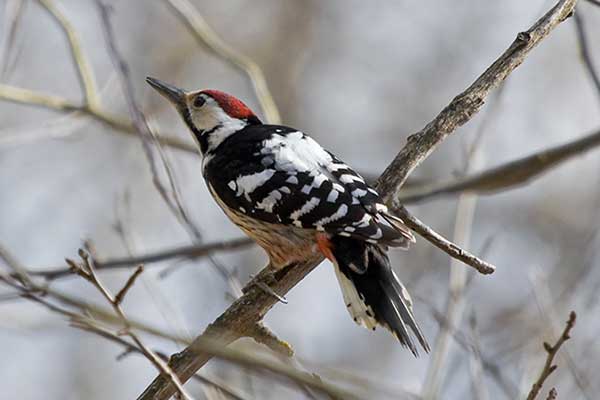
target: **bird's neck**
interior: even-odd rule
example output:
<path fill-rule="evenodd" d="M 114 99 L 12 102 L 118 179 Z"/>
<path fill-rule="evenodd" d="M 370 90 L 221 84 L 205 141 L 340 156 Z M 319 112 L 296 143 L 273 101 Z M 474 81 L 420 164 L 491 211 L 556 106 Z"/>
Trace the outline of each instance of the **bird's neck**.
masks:
<path fill-rule="evenodd" d="M 201 147 L 204 147 L 203 155 L 214 152 L 221 143 L 231 136 L 243 129 L 248 125 L 247 121 L 239 119 L 230 118 L 225 120 L 218 121 L 215 125 L 206 128 L 202 130 L 199 140 L 201 143 Z"/>

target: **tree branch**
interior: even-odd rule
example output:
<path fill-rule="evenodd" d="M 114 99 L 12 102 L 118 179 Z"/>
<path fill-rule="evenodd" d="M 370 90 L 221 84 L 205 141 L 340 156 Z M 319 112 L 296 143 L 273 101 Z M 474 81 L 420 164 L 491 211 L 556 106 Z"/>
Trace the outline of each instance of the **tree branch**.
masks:
<path fill-rule="evenodd" d="M 139 256 L 109 259 L 105 261 L 96 261 L 96 271 L 124 268 L 139 264 L 149 264 L 175 258 L 180 259 L 195 259 L 205 257 L 213 253 L 217 252 L 237 250 L 251 246 L 255 243 L 248 238 L 233 239 L 229 241 L 179 247 L 169 250 L 162 251 Z M 36 271 L 31 271 L 29 275 L 43 277 L 49 280 L 72 276 L 70 268 L 60 267 L 58 268 L 48 268 Z"/>
<path fill-rule="evenodd" d="M 523 62 L 528 53 L 558 25 L 572 15 L 577 0 L 561 0 L 528 30 L 518 34 L 515 40 L 505 52 L 470 86 L 463 92 L 457 96 L 429 123 L 420 131 L 408 137 L 407 143 L 387 168 L 379 180 L 378 189 L 385 194 L 385 199 L 392 201 L 394 205 L 401 203 L 397 199 L 402 185 L 410 173 L 435 150 L 439 144 L 458 128 L 471 119 L 482 107 L 488 94 L 502 82 L 516 68 Z"/>
<path fill-rule="evenodd" d="M 119 334 L 128 336 L 136 345 L 140 349 L 142 353 L 163 375 L 167 376 L 175 387 L 177 391 L 184 400 L 192 400 L 183 387 L 177 376 L 161 358 L 142 342 L 138 335 L 132 331 L 132 325 L 129 321 L 121 305 L 122 300 L 137 278 L 143 270 L 142 265 L 132 274 L 123 287 L 116 296 L 113 296 L 100 280 L 95 271 L 93 259 L 84 251 L 80 249 L 78 254 L 84 263 L 79 264 L 71 260 L 67 259 L 67 263 L 71 266 L 72 270 L 95 287 L 112 307 L 115 313 L 122 323 L 122 329 Z"/>
<path fill-rule="evenodd" d="M 583 17 L 576 12 L 574 16 L 576 30 L 579 48 L 584 65 L 594 85 L 597 93 L 600 97 L 600 77 L 594 66 L 585 32 L 584 20 Z M 596 5 L 600 5 L 600 3 L 595 3 Z"/>
<path fill-rule="evenodd" d="M 545 381 L 558 366 L 553 365 L 554 359 L 560 348 L 570 337 L 570 333 L 574 326 L 576 321 L 576 315 L 574 311 L 571 311 L 564 330 L 562 334 L 554 345 L 544 342 L 543 347 L 547 353 L 547 357 L 543 368 L 538 378 L 534 383 L 527 397 L 527 400 L 534 400 L 540 392 Z"/>
<path fill-rule="evenodd" d="M 600 130 L 574 141 L 535 153 L 529 156 L 447 183 L 435 184 L 401 190 L 397 197 L 397 201 L 405 204 L 434 199 L 440 196 L 461 193 L 491 194 L 499 191 L 512 189 L 525 184 L 556 167 L 560 164 L 600 146 Z"/>
<path fill-rule="evenodd" d="M 467 122 L 481 107 L 487 94 L 502 81 L 522 62 L 529 51 L 555 27 L 572 13 L 576 0 L 561 0 L 556 6 L 536 23 L 529 31 L 521 33 L 507 51 L 464 92 L 460 95 L 437 117 L 420 132 L 410 137 L 407 144 L 379 179 L 378 189 L 388 202 L 396 197 L 402 184 L 410 172 L 419 164 L 450 134 L 459 126 Z M 277 300 L 256 287 L 256 281 L 265 280 L 270 273 L 267 267 L 246 286 L 247 290 L 244 296 L 237 300 L 183 351 L 172 356 L 170 362 L 170 366 L 184 382 L 211 359 L 211 354 L 203 351 L 202 344 L 207 340 L 217 340 L 222 345 L 226 345 L 247 334 L 267 313 Z M 275 273 L 269 284 L 279 295 L 284 295 L 318 265 L 323 259 L 315 254 L 313 259 L 290 265 L 282 270 Z M 166 400 L 174 394 L 174 386 L 163 376 L 157 376 L 137 400 Z"/>
<path fill-rule="evenodd" d="M 46 9 L 59 25 L 65 34 L 68 40 L 72 57 L 78 72 L 79 80 L 85 94 L 85 100 L 87 105 L 91 108 L 97 108 L 101 105 L 92 68 L 84 54 L 79 38 L 74 28 L 68 20 L 52 0 L 38 0 L 39 3 Z"/>
<path fill-rule="evenodd" d="M 0 80 L 4 80 L 11 67 L 13 59 L 13 51 L 16 41 L 16 34 L 18 26 L 24 13 L 25 5 L 25 0 L 9 0 L 5 2 L 4 12 L 4 16 L 2 24 L 3 28 L 2 29 L 0 44 Z"/>
<path fill-rule="evenodd" d="M 120 117 L 107 112 L 97 107 L 91 107 L 88 105 L 82 105 L 71 101 L 63 97 L 52 95 L 4 84 L 0 84 L 0 99 L 16 103 L 40 107 L 56 111 L 65 112 L 74 112 L 86 115 L 113 128 L 118 131 L 130 135 L 137 135 L 137 131 L 130 122 Z M 196 148 L 192 145 L 184 142 L 174 137 L 166 136 L 162 136 L 157 139 L 160 144 L 190 153 L 197 154 Z"/>
<path fill-rule="evenodd" d="M 482 274 L 490 274 L 494 272 L 497 267 L 481 259 L 445 238 L 428 226 L 412 215 L 408 211 L 403 205 L 397 208 L 392 207 L 392 209 L 404 222 L 407 226 L 435 246 L 446 253 L 453 258 L 461 261 L 465 264 L 472 267 Z"/>
<path fill-rule="evenodd" d="M 118 131 L 128 134 L 135 135 L 137 132 L 134 126 L 128 121 L 104 111 L 101 105 L 100 98 L 96 85 L 92 68 L 84 54 L 76 31 L 69 21 L 52 0 L 37 0 L 45 8 L 62 29 L 68 40 L 73 61 L 76 67 L 85 99 L 84 104 L 79 104 L 58 96 L 51 95 L 12 86 L 0 84 L 0 99 L 22 104 L 32 105 L 63 112 L 77 112 L 91 117 L 114 128 Z M 162 137 L 157 139 L 161 144 L 192 153 L 197 154 L 196 147 L 172 137 Z"/>
<path fill-rule="evenodd" d="M 246 74 L 251 82 L 266 120 L 272 124 L 280 124 L 281 120 L 279 112 L 274 100 L 268 87 L 266 79 L 261 69 L 258 64 L 248 57 L 240 53 L 224 42 L 208 24 L 201 14 L 197 10 L 189 0 L 166 0 L 177 16 L 185 25 L 199 42 L 204 45 L 218 56 L 232 64 Z"/>
<path fill-rule="evenodd" d="M 309 374 L 278 362 L 273 362 L 249 353 L 238 350 L 226 348 L 214 341 L 206 341 L 197 344 L 201 349 L 215 357 L 240 365 L 271 372 L 280 376 L 321 391 L 335 398 L 354 399 L 354 395 L 344 390 L 323 381 L 313 374 Z M 81 318 L 86 318 L 85 323 L 97 321 L 101 321 L 110 325 L 119 325 L 122 321 L 109 311 L 97 306 L 85 302 L 50 288 L 38 285 L 27 279 L 28 286 L 14 282 L 10 276 L 4 274 L 0 270 L 0 281 L 4 282 L 20 292 L 20 296 L 41 304 L 53 311 L 64 315 L 57 306 L 48 302 L 40 296 L 48 296 L 66 305 L 79 309 L 81 313 L 76 320 L 81 323 Z M 139 330 L 177 343 L 190 344 L 188 340 L 179 336 L 162 331 L 142 322 L 129 319 L 131 326 Z M 27 273 L 6 251 L 1 251 L 0 258 L 9 255 L 5 260 L 11 269 Z"/>
<path fill-rule="evenodd" d="M 30 278 L 30 271 L 23 266 L 11 253 L 0 244 L 0 258 L 18 277 L 14 278 L 0 270 L 0 281 L 4 283 L 18 291 L 19 296 L 35 302 L 42 305 L 51 311 L 70 318 L 75 327 L 90 326 L 99 327 L 99 321 L 109 326 L 122 326 L 122 319 L 106 309 L 83 301 L 46 286 L 39 285 Z M 274 373 L 281 378 L 286 378 L 301 385 L 319 390 L 334 398 L 355 399 L 355 395 L 345 390 L 325 382 L 316 375 L 307 373 L 291 366 L 269 360 L 251 353 L 225 347 L 214 341 L 206 340 L 196 343 L 202 350 L 214 356 L 236 364 Z M 128 319 L 127 321 L 131 327 L 143 332 L 178 343 L 190 345 L 190 341 L 180 336 L 163 331 L 139 321 Z M 48 298 L 77 309 L 80 313 L 74 313 L 48 301 Z M 166 359 L 161 353 L 157 353 L 161 358 Z M 277 340 L 274 335 L 269 340 Z M 265 331 L 265 335 L 271 335 Z"/>

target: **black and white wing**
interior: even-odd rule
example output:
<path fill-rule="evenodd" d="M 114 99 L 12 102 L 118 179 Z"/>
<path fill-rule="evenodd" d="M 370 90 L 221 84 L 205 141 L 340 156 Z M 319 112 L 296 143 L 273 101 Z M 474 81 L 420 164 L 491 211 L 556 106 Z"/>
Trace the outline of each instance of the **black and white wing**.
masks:
<path fill-rule="evenodd" d="M 369 242 L 405 247 L 414 239 L 409 230 L 396 218 L 390 215 L 377 192 L 366 184 L 362 177 L 304 133 L 284 127 L 267 125 L 248 126 L 222 144 L 221 155 L 215 155 L 205 167 L 205 176 L 221 200 L 230 208 L 266 222 L 291 225 L 301 228 L 314 229 L 349 237 L 356 237 Z"/>

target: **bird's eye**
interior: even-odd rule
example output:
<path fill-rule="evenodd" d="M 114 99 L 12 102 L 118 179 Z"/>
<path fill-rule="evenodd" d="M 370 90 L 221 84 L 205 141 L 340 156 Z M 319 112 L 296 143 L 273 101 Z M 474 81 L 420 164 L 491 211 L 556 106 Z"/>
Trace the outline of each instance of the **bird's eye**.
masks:
<path fill-rule="evenodd" d="M 206 100 L 205 100 L 204 96 L 200 95 L 197 95 L 193 102 L 193 106 L 196 108 L 199 108 L 203 106 Z"/>

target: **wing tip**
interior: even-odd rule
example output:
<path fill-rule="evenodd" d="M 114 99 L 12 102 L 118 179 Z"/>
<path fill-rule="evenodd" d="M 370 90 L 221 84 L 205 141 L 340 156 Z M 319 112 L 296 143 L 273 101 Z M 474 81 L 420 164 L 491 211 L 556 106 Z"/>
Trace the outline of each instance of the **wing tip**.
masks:
<path fill-rule="evenodd" d="M 416 239 L 409 227 L 405 225 L 404 221 L 400 218 L 388 212 L 381 212 L 380 214 L 385 220 L 387 222 L 410 243 L 416 243 Z"/>

